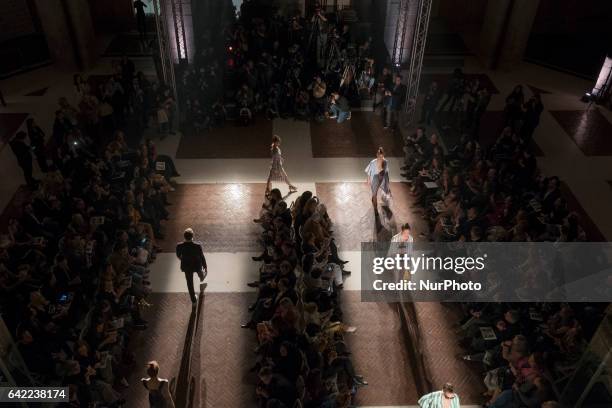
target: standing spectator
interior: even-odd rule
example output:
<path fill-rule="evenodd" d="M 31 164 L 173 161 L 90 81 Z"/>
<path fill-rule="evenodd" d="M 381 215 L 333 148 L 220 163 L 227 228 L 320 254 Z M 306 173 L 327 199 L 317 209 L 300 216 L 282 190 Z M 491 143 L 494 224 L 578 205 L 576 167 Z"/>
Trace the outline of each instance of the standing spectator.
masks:
<path fill-rule="evenodd" d="M 433 81 L 430 86 L 425 96 L 423 104 L 421 117 L 419 123 L 426 123 L 428 126 L 431 125 L 431 120 L 434 113 L 440 97 L 439 92 L 438 86 L 437 82 Z"/>
<path fill-rule="evenodd" d="M 407 90 L 406 85 L 401 83 L 402 77 L 399 75 L 395 75 L 394 83 L 391 89 L 386 90 L 385 95 L 385 130 L 396 125 L 399 113 L 403 105 L 406 95 Z"/>
<path fill-rule="evenodd" d="M 11 148 L 17 158 L 18 164 L 22 169 L 26 182 L 29 187 L 36 187 L 37 181 L 32 176 L 32 159 L 31 150 L 29 146 L 25 143 L 26 133 L 21 130 L 10 143 Z"/>
<path fill-rule="evenodd" d="M 540 94 L 536 94 L 526 102 L 524 106 L 524 121 L 521 130 L 521 136 L 525 142 L 529 142 L 531 139 L 535 130 L 539 124 L 541 114 L 545 108 L 542 103 Z"/>
<path fill-rule="evenodd" d="M 160 138 L 162 140 L 168 135 L 169 129 L 169 120 L 165 105 L 162 103 L 160 103 L 157 110 L 158 133 L 161 135 Z"/>
<path fill-rule="evenodd" d="M 312 111 L 314 115 L 315 119 L 320 119 L 323 115 L 325 111 L 325 105 L 326 83 L 322 79 L 320 75 L 315 75 L 313 82 L 310 84 L 308 89 L 312 91 Z"/>
<path fill-rule="evenodd" d="M 134 3 L 134 7 L 136 10 L 137 28 L 142 39 L 146 34 L 146 20 L 145 11 L 144 9 L 148 6 L 144 2 L 140 0 L 136 0 Z"/>
<path fill-rule="evenodd" d="M 78 102 L 85 95 L 89 92 L 89 87 L 88 82 L 84 80 L 80 74 L 74 74 L 73 77 L 73 84 L 75 91 L 76 96 Z"/>
<path fill-rule="evenodd" d="M 121 77 L 123 88 L 129 92 L 133 90 L 133 81 L 135 74 L 135 66 L 132 60 L 131 60 L 124 54 L 120 63 L 121 73 Z"/>
<path fill-rule="evenodd" d="M 475 107 L 474 111 L 473 128 L 473 134 L 476 140 L 478 140 L 479 133 L 480 121 L 483 115 L 486 111 L 491 99 L 491 95 L 486 87 L 484 87 L 478 91 L 478 96 Z"/>
<path fill-rule="evenodd" d="M 36 124 L 34 118 L 28 118 L 26 122 L 27 126 L 28 136 L 30 142 L 30 146 L 36 158 L 39 165 L 40 169 L 44 173 L 48 171 L 47 161 L 45 149 L 45 134 L 41 128 Z"/>
<path fill-rule="evenodd" d="M 55 112 L 55 120 L 53 123 L 53 142 L 55 143 L 55 147 L 59 147 L 63 144 L 67 134 L 72 130 L 73 126 L 60 109 Z"/>
<path fill-rule="evenodd" d="M 453 73 L 448 85 L 445 98 L 438 110 L 439 112 L 444 111 L 446 106 L 450 101 L 449 111 L 453 111 L 456 103 L 460 101 L 463 95 L 465 86 L 465 81 L 463 72 L 460 68 L 456 68 Z"/>
<path fill-rule="evenodd" d="M 385 90 L 392 88 L 393 84 L 393 77 L 388 67 L 384 67 L 378 79 L 377 86 L 378 90 L 376 96 L 375 94 L 374 108 L 378 107 L 379 105 L 383 104 L 384 98 L 384 94 Z M 380 97 L 377 96 L 380 94 Z"/>

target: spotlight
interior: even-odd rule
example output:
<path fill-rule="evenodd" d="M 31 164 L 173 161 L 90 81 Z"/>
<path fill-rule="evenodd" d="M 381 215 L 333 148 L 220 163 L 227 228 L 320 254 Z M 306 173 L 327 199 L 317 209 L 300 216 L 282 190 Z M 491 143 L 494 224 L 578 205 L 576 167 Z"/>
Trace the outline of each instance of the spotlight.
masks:
<path fill-rule="evenodd" d="M 592 94 L 588 92 L 586 92 L 580 99 L 580 101 L 584 103 L 588 103 L 591 102 L 592 98 Z"/>
<path fill-rule="evenodd" d="M 231 46 L 229 46 L 228 49 L 229 52 L 232 52 L 233 51 L 233 47 Z"/>
<path fill-rule="evenodd" d="M 596 82 L 595 86 L 591 92 L 594 97 L 598 100 L 605 99 L 609 92 L 612 85 L 612 57 L 606 56 Z"/>

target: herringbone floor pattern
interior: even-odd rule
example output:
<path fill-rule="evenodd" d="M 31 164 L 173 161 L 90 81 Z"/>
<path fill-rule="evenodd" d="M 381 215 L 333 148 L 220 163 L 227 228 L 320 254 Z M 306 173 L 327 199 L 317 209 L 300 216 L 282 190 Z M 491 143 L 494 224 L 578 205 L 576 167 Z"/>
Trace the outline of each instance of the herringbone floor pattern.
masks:
<path fill-rule="evenodd" d="M 456 356 L 466 354 L 457 343 L 458 338 L 453 329 L 452 324 L 459 321 L 459 317 L 453 305 L 430 302 L 417 302 L 415 306 L 420 330 L 425 363 L 428 368 L 431 382 L 434 388 L 440 388 L 446 381 L 454 384 L 457 391 L 461 397 L 461 404 L 478 404 L 482 402 L 481 393 L 485 391 L 481 377 L 475 368 Z"/>
<path fill-rule="evenodd" d="M 410 188 L 406 183 L 392 182 L 390 187 L 393 197 L 391 208 L 394 214 L 389 214 L 380 208 L 380 197 L 379 201 L 379 210 L 380 218 L 376 221 L 372 207 L 370 187 L 364 183 L 353 182 L 351 183 L 316 183 L 317 194 L 321 200 L 327 207 L 330 216 L 334 223 L 334 235 L 340 250 L 360 250 L 361 242 L 378 241 L 389 241 L 392 236 L 398 232 L 401 225 L 406 222 L 411 223 L 413 235 L 417 236 L 421 232 L 427 231 L 426 223 L 411 209 L 414 199 L 410 193 Z"/>
<path fill-rule="evenodd" d="M 146 363 L 151 360 L 157 360 L 160 365 L 160 376 L 171 380 L 177 378 L 183 352 L 183 346 L 192 308 L 188 293 L 154 293 L 149 296 L 149 301 L 152 305 L 143 316 L 149 321 L 149 328 L 145 331 L 136 333 L 131 340 L 130 348 L 136 355 L 133 370 L 127 379 L 131 385 L 125 395 L 128 408 L 149 408 L 146 389 L 138 383 L 142 377 L 146 377 Z"/>
<path fill-rule="evenodd" d="M 174 252 L 176 244 L 183 241 L 182 234 L 185 228 L 192 227 L 196 234 L 196 239 L 203 243 L 205 252 L 255 252 L 260 249 L 257 240 L 261 231 L 260 226 L 251 221 L 258 217 L 261 205 L 264 200 L 265 184 L 248 183 L 250 184 L 179 184 L 169 199 L 174 203 L 170 209 L 170 220 L 165 223 L 166 238 L 160 242 L 164 252 Z"/>
<path fill-rule="evenodd" d="M 360 406 L 390 406 L 415 404 L 418 398 L 415 384 L 404 342 L 400 319 L 396 309 L 392 304 L 382 303 L 361 303 L 359 291 L 343 291 L 342 296 L 342 307 L 346 324 L 357 326 L 357 332 L 353 334 L 347 334 L 346 338 L 357 373 L 365 376 L 370 385 L 358 389 L 355 405 Z"/>
<path fill-rule="evenodd" d="M 249 319 L 248 305 L 255 299 L 255 294 L 239 293 L 211 293 L 206 296 L 203 312 L 201 346 L 200 344 L 201 361 L 199 383 L 200 407 L 205 408 L 239 407 L 244 408 L 255 407 L 255 387 L 257 380 L 256 374 L 248 371 L 255 361 L 254 349 L 256 345 L 256 339 L 254 331 L 242 329 L 239 324 Z"/>
<path fill-rule="evenodd" d="M 313 157 L 318 158 L 343 157 L 370 157 L 375 154 L 377 147 L 382 146 L 388 156 L 403 156 L 401 138 L 389 130 L 383 128 L 383 119 L 379 112 L 354 111 L 352 115 L 352 119 L 339 124 L 334 120 L 329 120 L 319 123 L 315 121 L 310 123 Z"/>

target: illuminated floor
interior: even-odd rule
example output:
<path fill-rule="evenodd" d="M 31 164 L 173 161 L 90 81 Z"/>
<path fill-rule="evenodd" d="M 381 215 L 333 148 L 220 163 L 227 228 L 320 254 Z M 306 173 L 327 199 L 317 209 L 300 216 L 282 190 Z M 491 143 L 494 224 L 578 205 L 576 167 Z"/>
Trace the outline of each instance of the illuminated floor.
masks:
<path fill-rule="evenodd" d="M 250 220 L 257 217 L 269 164 L 265 154 L 270 133 L 282 136 L 286 170 L 300 191 L 309 190 L 322 198 L 333 219 L 342 257 L 350 261 L 349 266 L 353 273 L 345 282 L 347 293 L 359 289 L 360 267 L 358 245 L 360 241 L 373 239 L 373 219 L 367 195 L 364 170 L 375 146 L 382 144 L 397 155 L 396 142 L 388 134 L 381 134 L 372 112 L 335 131 L 333 122 L 312 126 L 308 123 L 284 119 L 261 125 L 261 131 L 240 151 L 240 146 L 224 147 L 211 138 L 197 142 L 199 151 L 222 149 L 224 158 L 211 158 L 212 154 L 195 153 L 187 158 L 180 154 L 176 161 L 182 184 L 170 198 L 173 203 L 171 219 L 166 225 L 168 237 L 162 243 L 164 250 L 152 267 L 152 283 L 154 290 L 151 326 L 135 344 L 138 368 L 151 358 L 160 359 L 164 376 L 178 377 L 191 310 L 183 278 L 172 250 L 183 228 L 193 225 L 205 245 L 210 269 L 200 337 L 192 358 L 192 374 L 199 377 L 197 389 L 204 406 L 240 406 L 252 396 L 252 380 L 248 376 L 250 337 L 237 326 L 246 316 L 246 307 L 254 294 L 244 285 L 256 276 L 256 266 L 250 259 L 257 251 L 257 227 Z M 612 142 L 609 131 L 612 121 L 612 113 L 599 109 L 587 113 L 578 98 L 592 83 L 526 63 L 511 73 L 489 72 L 478 66 L 475 60 L 467 59 L 467 73 L 484 73 L 500 93 L 493 95 L 489 108 L 491 116 L 503 109 L 505 97 L 517 83 L 522 83 L 528 96 L 528 85 L 549 92 L 542 96 L 546 108 L 534 137 L 540 153 L 538 163 L 544 174 L 559 176 L 605 238 L 612 240 L 612 217 L 608 214 L 612 204 Z M 12 113 L 32 113 L 49 135 L 57 98 L 66 95 L 74 101 L 70 73 L 49 67 L 23 75 L 3 84 L 3 93 L 10 107 L 0 109 L 0 129 L 18 130 Z M 401 159 L 389 156 L 392 187 L 395 193 L 395 222 L 412 222 L 420 232 L 420 214 L 413 212 L 399 173 Z M 360 321 L 358 331 L 354 334 L 356 363 L 366 376 L 378 377 L 383 361 L 359 360 L 376 357 L 376 352 L 359 343 L 372 327 Z M 394 394 L 390 397 L 377 397 L 376 388 L 371 386 L 362 395 L 360 404 L 371 406 L 399 404 L 406 407 L 416 402 L 416 395 Z M 157 142 L 159 152 L 177 157 L 177 150 L 188 151 L 194 142 L 177 135 Z M 0 150 L 0 163 L 8 181 L 21 179 L 21 174 L 11 174 L 4 164 L 13 159 L 9 148 Z M 222 400 L 214 394 L 225 385 L 222 379 L 239 391 L 229 400 Z M 16 189 L 15 182 L 1 185 L 0 206 L 6 204 Z M 144 406 L 144 394 L 136 384 L 130 390 L 131 406 Z M 109 71 L 108 59 L 90 73 L 103 74 Z M 152 73 L 151 65 L 141 59 L 138 68 Z M 365 122 L 372 126 L 366 133 L 356 125 Z M 462 366 L 452 364 L 453 375 L 460 375 Z M 400 361 L 392 368 L 399 370 L 404 365 Z M 130 382 L 135 383 L 140 374 L 136 372 Z M 427 313 L 443 313 L 438 309 Z M 287 198 L 290 203 L 297 195 Z"/>

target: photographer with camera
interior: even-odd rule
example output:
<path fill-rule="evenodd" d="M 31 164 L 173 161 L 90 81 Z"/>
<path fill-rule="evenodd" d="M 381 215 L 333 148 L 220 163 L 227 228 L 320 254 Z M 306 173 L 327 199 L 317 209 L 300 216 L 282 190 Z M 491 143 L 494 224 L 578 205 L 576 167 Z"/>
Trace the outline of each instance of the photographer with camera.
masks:
<path fill-rule="evenodd" d="M 331 98 L 330 102 L 331 104 L 330 108 L 331 116 L 328 115 L 329 119 L 336 119 L 337 123 L 341 123 L 345 121 L 351 119 L 350 105 L 346 97 L 345 97 L 335 92 L 331 94 Z"/>

